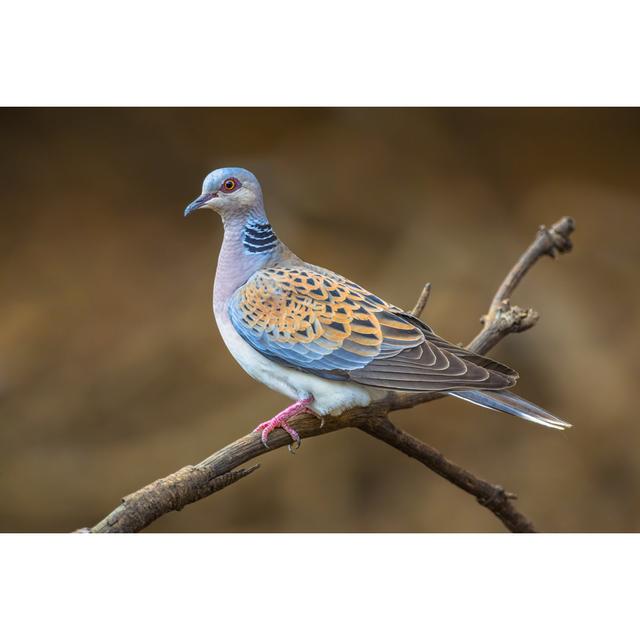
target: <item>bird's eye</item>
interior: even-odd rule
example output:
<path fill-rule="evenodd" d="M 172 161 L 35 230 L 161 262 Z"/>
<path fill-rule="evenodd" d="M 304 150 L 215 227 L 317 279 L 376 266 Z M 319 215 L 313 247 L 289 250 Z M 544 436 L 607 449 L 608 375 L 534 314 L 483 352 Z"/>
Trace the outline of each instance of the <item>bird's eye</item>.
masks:
<path fill-rule="evenodd" d="M 222 191 L 229 193 L 236 190 L 241 184 L 234 178 L 229 178 L 223 182 L 222 187 Z"/>

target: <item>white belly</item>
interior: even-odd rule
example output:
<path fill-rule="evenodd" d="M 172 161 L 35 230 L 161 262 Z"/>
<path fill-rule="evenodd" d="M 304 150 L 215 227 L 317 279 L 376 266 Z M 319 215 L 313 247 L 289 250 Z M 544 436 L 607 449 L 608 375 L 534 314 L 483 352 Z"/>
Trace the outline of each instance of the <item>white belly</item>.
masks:
<path fill-rule="evenodd" d="M 231 323 L 225 310 L 221 313 L 216 313 L 216 320 L 223 339 L 228 349 L 241 366 L 250 376 L 276 391 L 296 400 L 312 396 L 314 400 L 309 406 L 312 411 L 318 415 L 337 415 L 350 408 L 368 406 L 372 401 L 386 396 L 385 391 L 352 383 L 328 380 L 287 367 L 274 362 L 265 357 L 248 344 L 237 332 Z"/>

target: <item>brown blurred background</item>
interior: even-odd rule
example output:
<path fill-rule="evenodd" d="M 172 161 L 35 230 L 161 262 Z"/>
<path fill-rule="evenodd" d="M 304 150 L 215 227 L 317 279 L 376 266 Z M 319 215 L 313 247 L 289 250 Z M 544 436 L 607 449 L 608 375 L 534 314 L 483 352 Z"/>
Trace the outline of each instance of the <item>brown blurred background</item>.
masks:
<path fill-rule="evenodd" d="M 261 178 L 270 218 L 280 237 L 304 258 L 340 272 L 399 306 L 411 307 L 426 279 L 434 284 L 425 318 L 444 338 L 465 342 L 472 337 L 499 281 L 541 225 L 571 214 L 577 221 L 574 252 L 557 260 L 541 260 L 517 292 L 514 302 L 538 309 L 542 319 L 532 331 L 507 338 L 492 354 L 521 371 L 520 394 L 577 425 L 564 434 L 448 399 L 394 415 L 396 422 L 477 474 L 519 493 L 519 506 L 544 531 L 640 531 L 640 431 L 638 427 L 640 215 L 640 111 L 618 109 L 5 109 L 0 110 L 0 529 L 4 531 L 66 531 L 97 522 L 128 493 L 223 446 L 285 406 L 286 399 L 252 381 L 227 354 L 212 317 L 210 296 L 222 225 L 214 213 L 182 218 L 183 207 L 199 194 L 204 174 L 219 166 L 246 166 Z M 469 497 L 401 454 L 358 432 L 342 432 L 304 442 L 296 457 L 282 450 L 262 458 L 259 472 L 222 492 L 156 522 L 149 531 L 502 531 L 501 525 Z"/>

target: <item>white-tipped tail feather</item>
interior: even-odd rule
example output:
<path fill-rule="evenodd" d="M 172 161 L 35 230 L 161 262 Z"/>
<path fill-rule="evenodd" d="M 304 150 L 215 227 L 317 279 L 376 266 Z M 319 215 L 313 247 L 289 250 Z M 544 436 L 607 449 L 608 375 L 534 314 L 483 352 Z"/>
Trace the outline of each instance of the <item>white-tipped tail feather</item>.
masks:
<path fill-rule="evenodd" d="M 544 426 L 561 430 L 572 426 L 571 424 L 558 418 L 536 405 L 507 390 L 491 391 L 464 390 L 463 391 L 449 392 L 450 395 L 483 407 L 513 415 Z"/>

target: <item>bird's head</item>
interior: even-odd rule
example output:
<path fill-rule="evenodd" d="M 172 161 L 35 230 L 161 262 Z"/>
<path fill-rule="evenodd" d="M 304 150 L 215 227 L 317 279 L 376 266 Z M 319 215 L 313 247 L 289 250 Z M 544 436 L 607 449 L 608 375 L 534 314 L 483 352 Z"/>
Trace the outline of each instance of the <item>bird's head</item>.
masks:
<path fill-rule="evenodd" d="M 211 209 L 221 215 L 223 219 L 232 217 L 236 215 L 245 215 L 255 209 L 263 207 L 262 192 L 259 182 L 251 172 L 241 168 L 221 168 L 215 170 L 207 175 L 203 183 L 202 194 L 187 207 L 184 213 L 185 217 L 194 211 L 205 208 Z"/>

